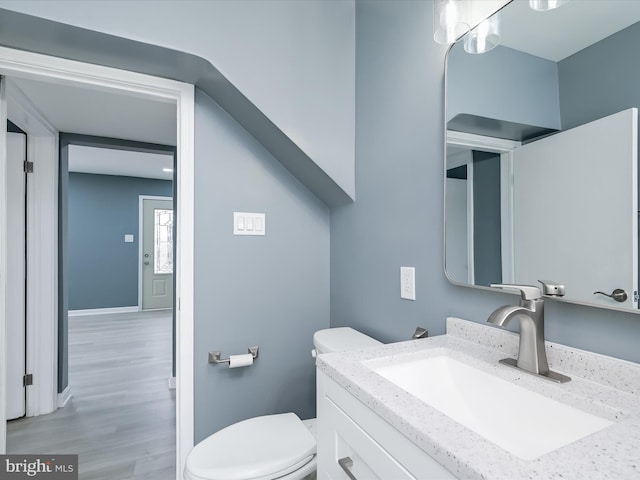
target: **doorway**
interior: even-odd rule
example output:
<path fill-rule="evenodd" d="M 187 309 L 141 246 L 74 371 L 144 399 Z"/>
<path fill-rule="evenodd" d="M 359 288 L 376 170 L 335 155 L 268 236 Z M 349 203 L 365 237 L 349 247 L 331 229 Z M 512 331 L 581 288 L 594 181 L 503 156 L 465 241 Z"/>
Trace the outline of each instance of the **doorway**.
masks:
<path fill-rule="evenodd" d="M 182 219 L 176 249 L 176 292 L 182 303 L 178 313 L 180 329 L 177 333 L 177 366 L 178 370 L 176 419 L 177 429 L 177 472 L 181 472 L 186 454 L 193 444 L 193 365 L 192 361 L 193 341 L 193 151 L 193 86 L 143 75 L 7 49 L 0 49 L 0 74 L 18 77 L 27 77 L 106 90 L 111 89 L 135 97 L 154 98 L 162 102 L 169 102 L 177 106 L 178 126 L 178 146 L 177 177 L 181 194 L 177 198 L 177 207 Z M 36 356 L 34 363 L 49 368 L 56 365 L 55 353 L 56 345 L 51 336 L 41 335 L 27 340 L 37 348 L 30 349 Z M 55 156 L 45 157 L 41 166 L 50 173 L 41 179 L 46 183 L 45 191 L 39 191 L 37 202 L 56 206 L 56 202 L 47 197 L 57 189 L 57 177 L 55 173 Z M 0 278 L 7 278 L 7 239 L 11 236 L 7 227 L 6 204 L 0 207 L 1 232 L 2 238 L 0 244 Z M 55 245 L 55 241 L 46 243 L 37 266 L 51 266 L 51 271 L 57 272 Z M 5 411 L 6 403 L 6 388 L 0 388 L 0 453 L 6 451 Z M 44 302 L 38 295 L 29 295 L 30 301 L 34 303 L 34 310 L 45 310 L 51 315 L 56 302 Z M 42 281 L 39 289 L 57 291 L 56 274 L 51 281 Z M 5 146 L 6 138 L 3 134 L 0 143 L 1 158 L 6 165 Z M 46 239 L 56 230 L 44 220 L 39 227 L 47 229 Z M 0 365 L 0 380 L 6 383 L 6 365 Z M 6 311 L 0 318 L 0 332 L 4 331 L 6 324 Z M 6 351 L 7 340 L 2 332 L 0 347 Z M 7 282 L 3 282 L 1 296 L 7 298 Z M 3 174 L 0 190 L 6 191 L 7 181 Z M 4 111 L 6 120 L 6 106 L 0 105 L 0 117 Z M 66 319 L 54 315 L 55 323 Z M 55 220 L 57 215 L 49 215 L 49 224 L 52 216 Z M 46 327 L 55 330 L 55 324 Z M 43 278 L 32 275 L 31 278 Z"/>

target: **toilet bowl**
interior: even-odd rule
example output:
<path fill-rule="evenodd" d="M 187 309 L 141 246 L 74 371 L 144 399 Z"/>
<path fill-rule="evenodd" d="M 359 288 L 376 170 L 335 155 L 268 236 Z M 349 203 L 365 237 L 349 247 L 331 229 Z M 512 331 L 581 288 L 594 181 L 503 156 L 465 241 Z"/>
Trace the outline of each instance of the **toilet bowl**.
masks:
<path fill-rule="evenodd" d="M 186 457 L 184 476 L 185 480 L 302 480 L 316 471 L 316 452 L 315 419 L 301 421 L 295 413 L 285 413 L 251 418 L 231 425 L 211 435 L 196 445 Z M 314 334 L 314 354 L 352 350 L 381 344 L 376 340 L 348 327 L 320 330 Z"/>

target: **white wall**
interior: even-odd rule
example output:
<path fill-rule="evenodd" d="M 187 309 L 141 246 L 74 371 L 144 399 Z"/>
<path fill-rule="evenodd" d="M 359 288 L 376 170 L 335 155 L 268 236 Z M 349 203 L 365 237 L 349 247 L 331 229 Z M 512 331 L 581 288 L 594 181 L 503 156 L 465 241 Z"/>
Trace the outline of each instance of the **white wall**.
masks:
<path fill-rule="evenodd" d="M 341 187 L 353 197 L 355 191 L 354 168 L 355 120 L 355 8 L 353 0 L 268 0 L 162 1 L 140 0 L 117 1 L 97 0 L 81 2 L 73 0 L 0 0 L 0 7 L 126 38 L 198 55 L 210 62 L 224 75 Z"/>

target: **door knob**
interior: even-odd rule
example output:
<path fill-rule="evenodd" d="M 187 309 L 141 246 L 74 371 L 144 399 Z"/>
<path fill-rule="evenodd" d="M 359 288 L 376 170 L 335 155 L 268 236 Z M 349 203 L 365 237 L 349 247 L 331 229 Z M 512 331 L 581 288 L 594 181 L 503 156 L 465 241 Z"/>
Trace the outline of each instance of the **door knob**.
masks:
<path fill-rule="evenodd" d="M 618 302 L 623 302 L 627 300 L 628 296 L 626 292 L 622 289 L 615 289 L 611 294 L 607 294 L 603 292 L 599 291 L 594 292 L 594 294 L 600 294 L 609 297 Z"/>

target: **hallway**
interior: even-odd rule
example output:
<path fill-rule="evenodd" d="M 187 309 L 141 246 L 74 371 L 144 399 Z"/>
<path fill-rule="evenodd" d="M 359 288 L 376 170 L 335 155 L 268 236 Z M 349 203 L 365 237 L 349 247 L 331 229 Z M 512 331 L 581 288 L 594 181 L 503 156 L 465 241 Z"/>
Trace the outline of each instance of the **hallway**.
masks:
<path fill-rule="evenodd" d="M 175 479 L 175 390 L 168 390 L 168 379 L 171 373 L 172 349 L 172 322 L 171 311 L 69 317 L 69 382 L 73 396 L 66 406 L 49 415 L 15 420 L 7 423 L 7 453 L 40 453 L 79 454 L 80 480 L 166 480 Z"/>

